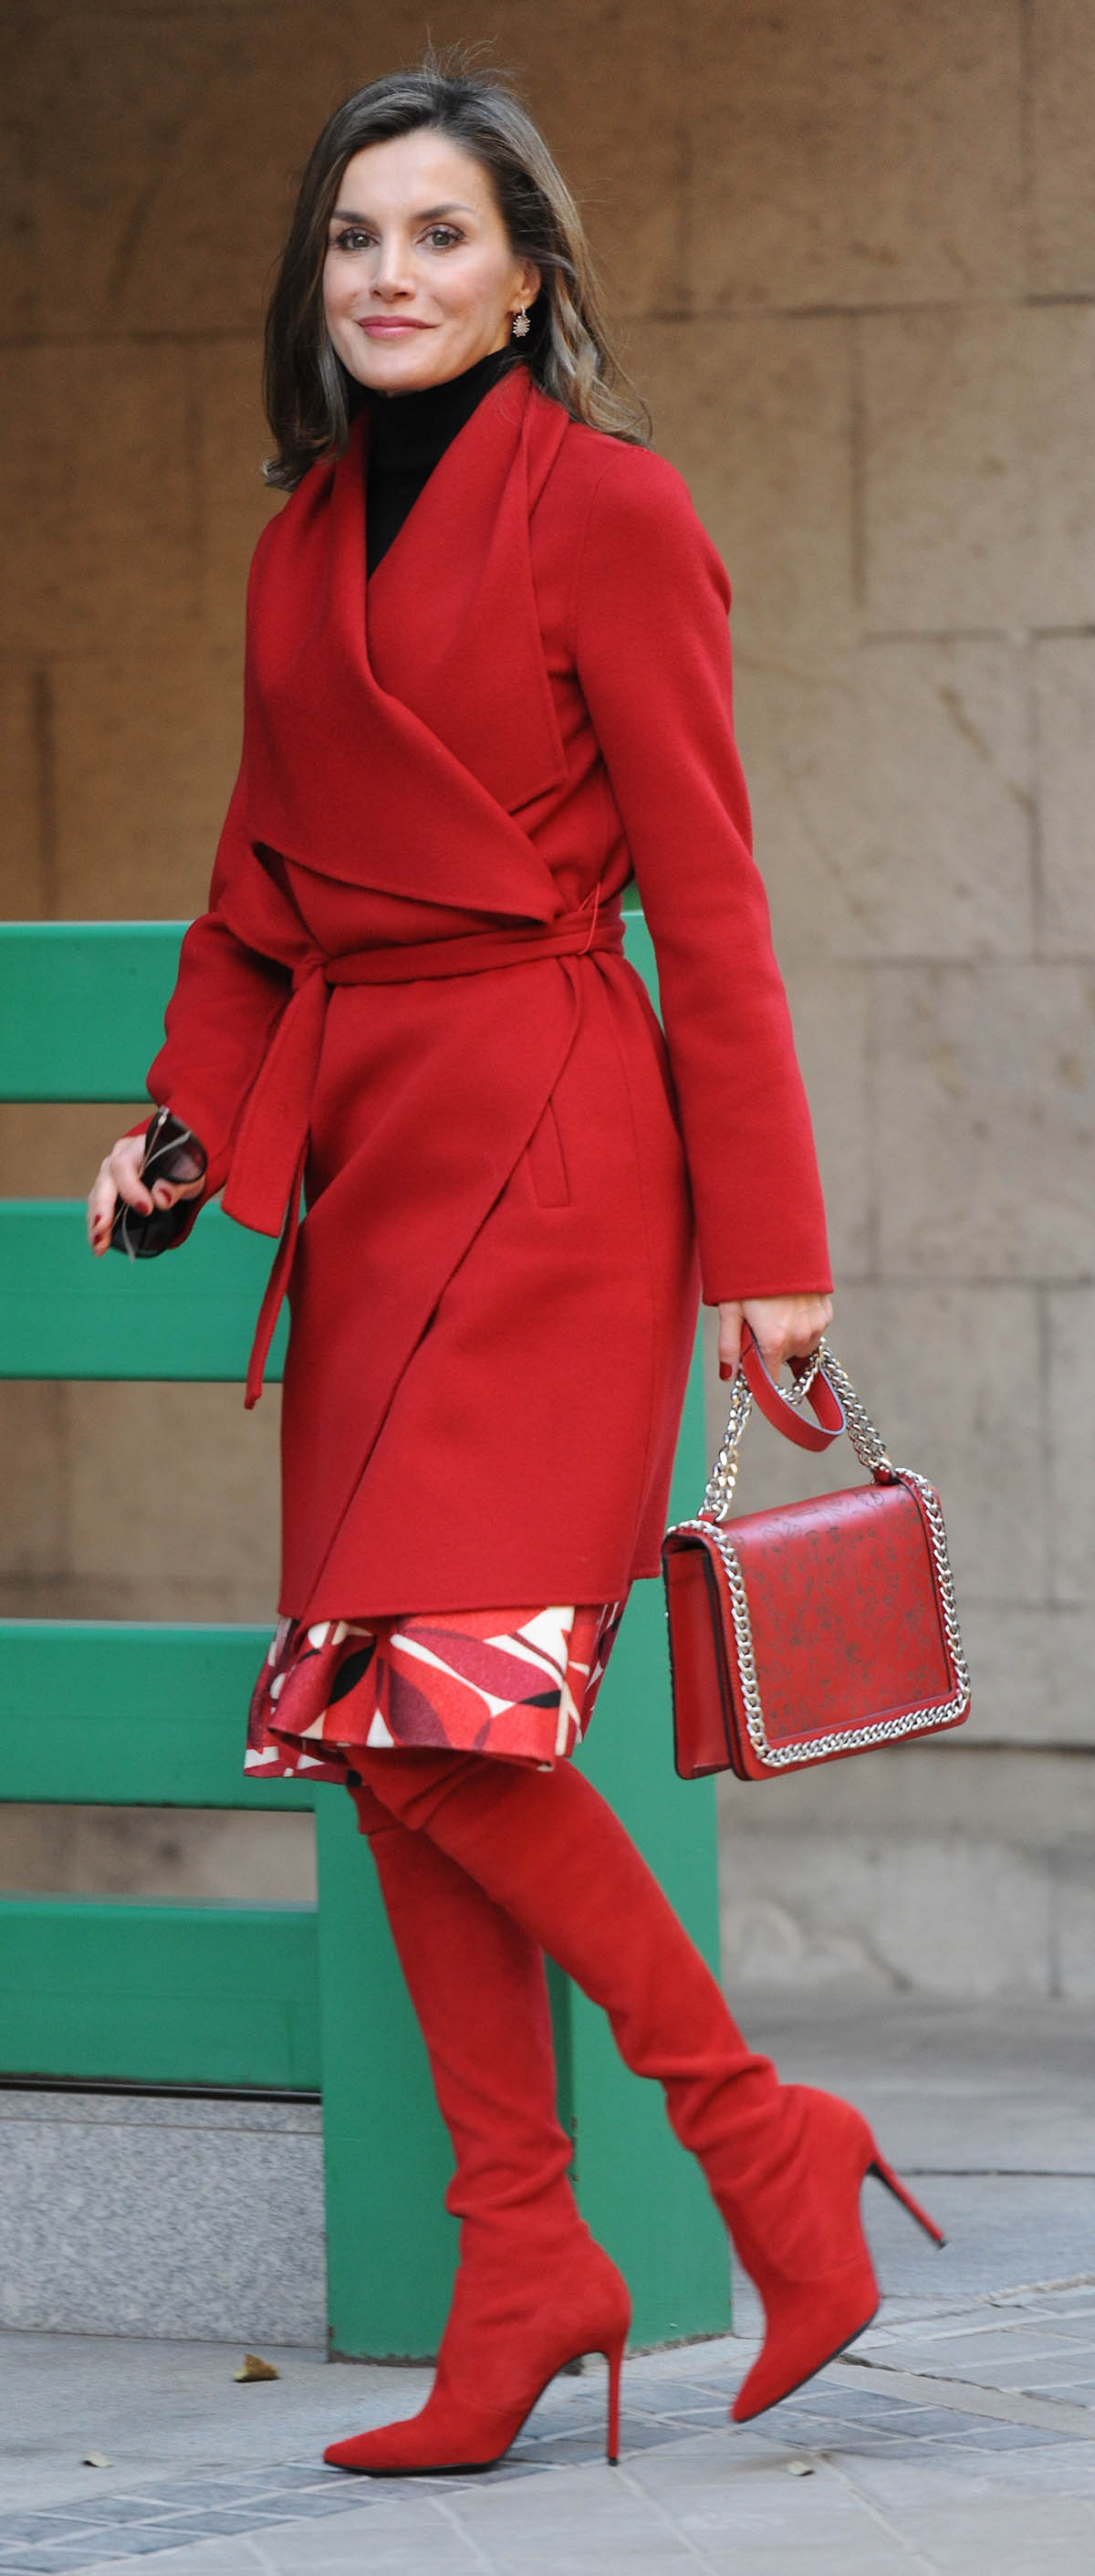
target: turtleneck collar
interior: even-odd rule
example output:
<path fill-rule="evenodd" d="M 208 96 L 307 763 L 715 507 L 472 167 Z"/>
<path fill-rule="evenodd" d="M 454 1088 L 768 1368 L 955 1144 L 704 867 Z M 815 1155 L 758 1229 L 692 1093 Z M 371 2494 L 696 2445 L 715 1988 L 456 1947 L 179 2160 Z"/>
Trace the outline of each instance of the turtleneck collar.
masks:
<path fill-rule="evenodd" d="M 521 361 L 508 346 L 499 351 L 490 352 L 458 376 L 435 385 L 404 393 L 369 393 L 367 397 L 370 439 L 370 465 L 386 472 L 427 475 L 495 382 Z"/>
<path fill-rule="evenodd" d="M 485 356 L 457 377 L 423 389 L 400 394 L 368 393 L 364 399 L 369 425 L 366 504 L 368 564 L 371 574 L 385 555 L 442 455 L 495 383 L 522 362 L 509 346 Z"/>

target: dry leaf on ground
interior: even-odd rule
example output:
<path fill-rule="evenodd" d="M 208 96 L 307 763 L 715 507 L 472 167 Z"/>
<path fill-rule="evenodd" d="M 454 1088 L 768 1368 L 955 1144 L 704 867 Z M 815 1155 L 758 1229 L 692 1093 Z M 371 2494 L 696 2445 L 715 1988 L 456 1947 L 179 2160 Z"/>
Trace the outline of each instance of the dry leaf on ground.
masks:
<path fill-rule="evenodd" d="M 278 2369 L 255 2354 L 246 2353 L 242 2364 L 233 2374 L 235 2380 L 241 2382 L 277 2380 L 280 2376 Z"/>

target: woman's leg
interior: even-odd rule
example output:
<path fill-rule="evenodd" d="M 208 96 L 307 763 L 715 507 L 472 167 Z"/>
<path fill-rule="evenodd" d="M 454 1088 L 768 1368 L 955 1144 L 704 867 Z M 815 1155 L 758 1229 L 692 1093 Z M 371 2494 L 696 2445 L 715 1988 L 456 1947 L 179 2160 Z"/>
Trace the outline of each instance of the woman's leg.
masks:
<path fill-rule="evenodd" d="M 625 2063 L 664 2085 L 670 2121 L 682 2143 L 696 2154 L 743 2263 L 761 2290 L 769 2326 L 764 2350 L 734 2403 L 739 2421 L 775 2402 L 826 2362 L 870 2322 L 879 2295 L 858 2209 L 860 2184 L 871 2166 L 895 2188 L 861 2116 L 841 2100 L 808 2088 L 781 2085 L 771 2062 L 750 2052 L 727 2011 L 720 1989 L 622 1826 L 588 1781 L 568 1764 L 548 1774 L 513 1772 L 479 1757 L 385 1749 L 366 1757 L 368 1785 L 385 1808 L 446 1853 L 606 2010 Z"/>
<path fill-rule="evenodd" d="M 543 1956 L 538 1944 L 427 1836 L 410 1830 L 366 1791 L 356 1800 L 376 1865 L 388 1921 L 429 2057 L 436 2096 L 453 2146 L 455 2170 L 445 2203 L 460 2220 L 460 2253 L 453 2296 L 430 2398 L 417 2416 L 331 2446 L 325 2457 L 336 2465 L 386 2475 L 489 2464 L 504 2452 L 548 2377 L 583 2349 L 611 2349 L 615 2379 L 630 2312 L 626 2286 L 580 2218 L 568 2178 L 572 2148 L 557 2116 L 555 2062 Z"/>
<path fill-rule="evenodd" d="M 552 2029 L 542 1951 L 442 1850 L 380 1808 L 367 1830 L 389 1925 L 429 2058 L 433 2082 L 456 2162 L 445 2205 L 462 2223 L 462 2256 L 471 2250 L 480 2231 L 494 2238 L 513 2223 L 547 2241 L 584 2233 L 568 2178 L 573 2148 L 557 2117 Z"/>

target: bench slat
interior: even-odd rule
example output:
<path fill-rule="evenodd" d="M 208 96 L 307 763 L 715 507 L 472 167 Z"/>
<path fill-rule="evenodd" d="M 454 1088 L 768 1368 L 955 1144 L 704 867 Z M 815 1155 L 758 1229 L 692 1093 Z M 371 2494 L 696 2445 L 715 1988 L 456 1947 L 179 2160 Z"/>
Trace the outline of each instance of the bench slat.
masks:
<path fill-rule="evenodd" d="M 99 922 L 11 923 L 0 927 L 0 1099 L 8 1101 L 128 1101 L 142 1096 L 147 1068 L 162 1042 L 164 1007 L 174 982 L 185 922 Z"/>
<path fill-rule="evenodd" d="M 246 1710 L 255 1675 L 270 1634 L 257 1626 L 0 1620 L 0 1797 L 10 1802 L 312 1810 L 317 1792 L 303 1781 L 252 1781 L 242 1773 Z"/>
<path fill-rule="evenodd" d="M 121 1900 L 12 1897 L 0 1900 L 0 2018 L 5 2072 L 17 2075 L 318 2089 L 320 2084 L 316 1908 L 217 1903 L 181 1906 Z"/>
<path fill-rule="evenodd" d="M 86 1246 L 83 1203 L 64 1200 L 0 1201 L 0 1375 L 6 1378 L 242 1382 L 261 1298 L 275 1249 L 272 1241 L 236 1226 L 215 1206 L 203 1210 L 193 1234 L 178 1250 L 151 1261 L 131 1262 L 111 1252 L 95 1262 Z M 287 1323 L 283 1310 L 265 1375 L 273 1382 L 282 1375 Z"/>

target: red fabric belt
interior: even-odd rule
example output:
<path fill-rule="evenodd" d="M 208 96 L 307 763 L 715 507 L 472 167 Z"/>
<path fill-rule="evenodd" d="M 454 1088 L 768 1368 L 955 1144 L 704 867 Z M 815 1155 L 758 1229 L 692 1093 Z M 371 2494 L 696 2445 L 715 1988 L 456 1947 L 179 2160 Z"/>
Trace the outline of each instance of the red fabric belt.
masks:
<path fill-rule="evenodd" d="M 597 951 L 623 952 L 623 926 L 618 910 L 598 918 L 585 911 L 548 925 L 533 924 L 513 930 L 477 934 L 407 946 L 397 945 L 335 957 L 325 962 L 325 977 L 329 985 L 386 984 L 470 974 L 565 955 L 582 955 Z"/>
<path fill-rule="evenodd" d="M 299 1206 L 308 1146 L 311 1105 L 331 989 L 336 986 L 392 984 L 460 976 L 567 956 L 623 952 L 623 927 L 618 906 L 602 916 L 596 901 L 557 921 L 427 942 L 367 949 L 333 957 L 308 955 L 294 968 L 292 992 L 244 1110 L 224 1196 L 225 1211 L 239 1222 L 280 1239 L 260 1311 L 247 1374 L 245 1402 L 249 1409 L 259 1398 L 267 1355 L 291 1270 L 299 1223 Z"/>

